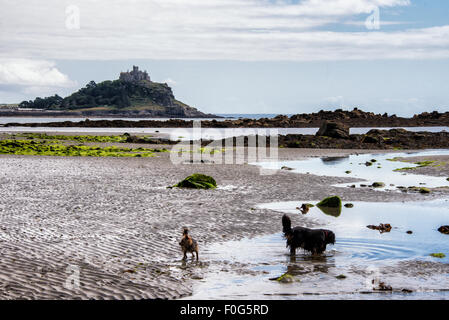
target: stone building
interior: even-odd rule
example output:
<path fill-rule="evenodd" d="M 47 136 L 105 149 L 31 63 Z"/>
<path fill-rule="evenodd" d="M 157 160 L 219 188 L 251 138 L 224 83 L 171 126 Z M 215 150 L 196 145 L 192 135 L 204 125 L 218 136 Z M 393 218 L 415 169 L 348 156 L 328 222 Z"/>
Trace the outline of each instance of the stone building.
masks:
<path fill-rule="evenodd" d="M 143 80 L 151 81 L 147 71 L 139 71 L 139 70 L 138 66 L 133 66 L 133 70 L 131 72 L 129 71 L 125 72 L 121 72 L 120 75 L 119 79 L 124 81 L 131 82 L 135 82 Z"/>

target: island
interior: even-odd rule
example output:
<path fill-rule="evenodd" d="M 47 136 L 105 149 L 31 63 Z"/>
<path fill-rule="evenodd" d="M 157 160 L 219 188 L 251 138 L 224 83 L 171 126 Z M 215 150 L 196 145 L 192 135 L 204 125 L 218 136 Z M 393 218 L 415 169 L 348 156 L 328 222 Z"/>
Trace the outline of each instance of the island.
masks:
<path fill-rule="evenodd" d="M 121 72 L 117 80 L 108 80 L 98 83 L 91 81 L 84 87 L 64 98 L 58 95 L 42 98 L 38 97 L 29 101 L 23 101 L 18 105 L 0 110 L 0 116 L 42 116 L 49 117 L 66 116 L 74 117 L 78 116 L 101 117 L 111 117 L 174 118 L 221 118 L 213 114 L 206 114 L 176 99 L 171 88 L 165 83 L 158 83 L 151 80 L 147 71 L 140 71 L 138 66 L 133 66 L 133 71 Z"/>

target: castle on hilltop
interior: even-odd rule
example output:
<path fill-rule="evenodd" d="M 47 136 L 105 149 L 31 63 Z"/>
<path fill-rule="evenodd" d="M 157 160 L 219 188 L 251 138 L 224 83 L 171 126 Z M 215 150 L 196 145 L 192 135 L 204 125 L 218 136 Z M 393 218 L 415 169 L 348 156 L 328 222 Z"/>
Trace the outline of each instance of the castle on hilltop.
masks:
<path fill-rule="evenodd" d="M 125 72 L 121 72 L 120 75 L 119 79 L 123 81 L 130 82 L 137 82 L 143 80 L 151 81 L 147 71 L 139 71 L 139 70 L 138 66 L 133 66 L 133 70 L 131 72 L 129 71 Z"/>

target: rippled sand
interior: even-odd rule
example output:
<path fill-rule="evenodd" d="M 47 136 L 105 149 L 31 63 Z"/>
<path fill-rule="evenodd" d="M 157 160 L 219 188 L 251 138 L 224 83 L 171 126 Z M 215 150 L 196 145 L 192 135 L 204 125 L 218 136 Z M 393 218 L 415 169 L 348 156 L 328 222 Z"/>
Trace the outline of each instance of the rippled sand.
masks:
<path fill-rule="evenodd" d="M 382 193 L 366 189 L 343 189 L 330 186 L 337 183 L 350 182 L 352 178 L 337 178 L 295 174 L 283 170 L 271 175 L 260 175 L 259 168 L 251 165 L 229 165 L 187 164 L 175 166 L 169 160 L 169 154 L 161 154 L 154 158 L 137 159 L 16 156 L 0 156 L 0 299 L 110 299 L 177 298 L 192 294 L 192 284 L 204 275 L 209 267 L 217 262 L 210 259 L 202 259 L 202 249 L 214 243 L 279 232 L 281 214 L 265 209 L 253 209 L 260 203 L 301 199 L 318 199 L 330 194 L 338 194 L 348 201 L 394 201 L 438 198 L 438 193 L 424 196 L 417 194 Z M 195 171 L 212 175 L 221 187 L 216 190 L 183 190 L 167 188 Z M 200 245 L 200 264 L 182 263 L 178 242 L 182 226 L 188 226 Z M 341 155 L 357 151 L 295 150 L 280 150 L 280 159 L 298 159 L 306 156 Z M 80 282 L 79 288 L 71 280 L 78 271 Z M 238 270 L 237 264 L 231 268 Z"/>

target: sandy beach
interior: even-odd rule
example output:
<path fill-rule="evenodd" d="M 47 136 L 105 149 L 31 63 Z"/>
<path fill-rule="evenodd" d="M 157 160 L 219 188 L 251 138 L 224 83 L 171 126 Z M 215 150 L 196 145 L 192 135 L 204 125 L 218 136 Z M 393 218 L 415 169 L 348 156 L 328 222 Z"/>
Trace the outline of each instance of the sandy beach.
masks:
<path fill-rule="evenodd" d="M 250 237 L 272 234 L 280 231 L 280 212 L 255 208 L 260 203 L 301 199 L 320 199 L 328 195 L 339 194 L 344 201 L 404 201 L 438 199 L 442 193 L 436 192 L 427 195 L 392 192 L 378 192 L 371 189 L 335 188 L 332 184 L 350 182 L 355 179 L 328 177 L 294 173 L 281 169 L 271 175 L 261 175 L 258 166 L 244 164 L 240 165 L 190 164 L 175 165 L 170 162 L 168 153 L 162 153 L 153 158 L 90 158 L 84 157 L 0 156 L 0 253 L 0 299 L 126 299 L 159 298 L 174 299 L 191 295 L 195 279 L 201 278 L 213 261 L 202 259 L 201 249 L 213 244 Z M 370 150 L 279 149 L 279 160 L 294 160 L 322 156 L 342 156 Z M 217 181 L 219 188 L 215 190 L 166 189 L 195 171 L 213 176 Z M 200 262 L 194 265 L 184 264 L 178 243 L 184 226 L 188 227 L 200 246 Z M 72 285 L 71 275 L 79 273 L 80 287 Z M 440 168 L 439 174 L 449 175 L 448 165 Z"/>

